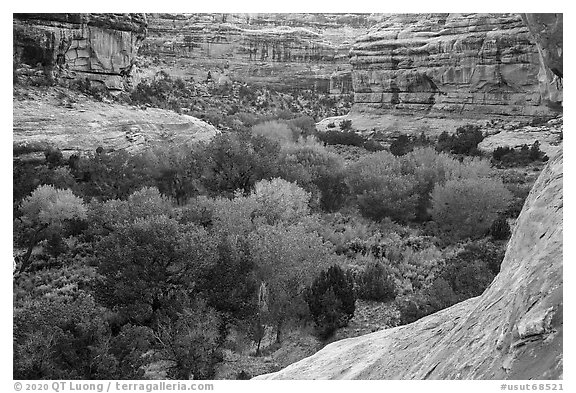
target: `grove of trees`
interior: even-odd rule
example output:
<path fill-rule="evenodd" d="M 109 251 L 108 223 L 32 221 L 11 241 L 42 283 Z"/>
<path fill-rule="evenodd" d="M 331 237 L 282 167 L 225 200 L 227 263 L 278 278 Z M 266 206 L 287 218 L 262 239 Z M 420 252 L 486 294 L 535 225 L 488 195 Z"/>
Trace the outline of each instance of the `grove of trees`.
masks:
<path fill-rule="evenodd" d="M 406 323 L 481 292 L 498 272 L 507 236 L 507 211 L 518 199 L 485 159 L 454 156 L 431 147 L 419 147 L 398 156 L 382 150 L 370 153 L 351 163 L 297 127 L 268 121 L 244 133 L 225 133 L 204 144 L 153 149 L 137 154 L 102 151 L 66 159 L 56 152 L 49 152 L 45 162 L 16 162 L 14 173 L 14 379 L 129 379 L 152 378 L 159 367 L 163 377 L 183 379 L 213 379 L 234 337 L 242 336 L 252 343 L 254 356 L 260 355 L 264 337 L 273 336 L 276 344 L 281 346 L 288 330 L 310 325 L 320 340 L 326 340 L 354 318 L 356 301 L 396 302 L 400 313 L 398 323 Z"/>

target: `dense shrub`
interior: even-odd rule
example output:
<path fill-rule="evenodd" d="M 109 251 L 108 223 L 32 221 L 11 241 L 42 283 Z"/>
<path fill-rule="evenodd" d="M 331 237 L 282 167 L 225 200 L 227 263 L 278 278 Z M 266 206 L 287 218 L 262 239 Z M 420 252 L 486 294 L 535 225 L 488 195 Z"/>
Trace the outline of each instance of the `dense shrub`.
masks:
<path fill-rule="evenodd" d="M 548 157 L 540 149 L 539 141 L 535 141 L 530 148 L 525 144 L 518 150 L 508 147 L 498 147 L 493 151 L 492 155 L 495 165 L 502 167 L 510 167 L 525 166 L 533 162 L 538 161 L 544 162 L 548 160 Z"/>
<path fill-rule="evenodd" d="M 387 275 L 391 281 L 389 287 L 394 289 L 395 295 L 403 296 L 418 291 L 427 286 L 437 277 L 443 265 L 444 256 L 441 251 L 434 243 L 435 239 L 427 236 L 407 236 L 401 237 L 397 232 L 389 232 L 385 235 L 381 234 L 362 241 L 356 240 L 349 243 L 349 250 L 357 253 L 353 256 L 355 265 L 370 267 L 377 265 L 383 265 L 384 272 L 374 273 Z M 365 279 L 370 280 L 371 273 Z M 358 278 L 363 277 L 359 274 Z"/>
<path fill-rule="evenodd" d="M 255 265 L 250 255 L 248 244 L 244 241 L 234 242 L 223 238 L 218 244 L 215 264 L 207 272 L 205 281 L 202 285 L 201 291 L 207 299 L 209 306 L 220 312 L 238 319 L 249 318 L 255 314 L 257 306 L 255 296 L 258 286 L 258 282 L 255 272 Z"/>
<path fill-rule="evenodd" d="M 161 108 L 179 111 L 183 107 L 189 106 L 194 99 L 194 93 L 186 84 L 183 80 L 178 78 L 174 79 L 165 72 L 161 71 L 156 74 L 152 80 L 144 80 L 140 82 L 130 94 L 130 100 L 136 104 L 145 104 Z"/>
<path fill-rule="evenodd" d="M 513 197 L 508 206 L 504 214 L 507 218 L 517 218 L 521 212 L 525 202 L 530 192 L 531 188 L 531 184 L 523 185 L 512 185 L 508 184 L 507 187 L 511 193 Z"/>
<path fill-rule="evenodd" d="M 325 339 L 332 335 L 337 328 L 347 325 L 349 320 L 353 317 L 355 309 L 355 304 L 354 283 L 351 275 L 335 264 L 325 271 L 322 271 L 305 293 L 305 299 L 317 328 L 317 332 L 322 339 Z"/>
<path fill-rule="evenodd" d="M 460 239 L 485 235 L 498 214 L 506 208 L 511 197 L 510 193 L 500 180 L 484 178 L 480 179 L 461 179 L 449 180 L 443 185 L 437 185 L 432 192 L 432 217 L 441 229 L 455 238 Z"/>
<path fill-rule="evenodd" d="M 340 131 L 332 130 L 327 130 L 329 131 L 317 133 L 316 135 L 319 140 L 329 145 L 344 145 L 361 147 L 369 151 L 377 151 L 384 150 L 384 148 L 380 143 L 367 139 L 364 137 L 351 130 Z"/>
<path fill-rule="evenodd" d="M 365 139 L 354 131 L 343 131 L 329 130 L 322 133 L 318 133 L 317 137 L 321 141 L 329 145 L 336 145 L 336 144 L 362 147 L 365 141 Z"/>
<path fill-rule="evenodd" d="M 154 183 L 149 171 L 150 166 L 143 155 L 132 155 L 124 151 L 117 151 L 113 152 L 101 152 L 85 157 L 79 158 L 73 165 L 72 172 L 78 183 L 78 190 L 86 197 L 92 197 L 99 200 L 118 199 L 125 199 L 128 195 L 144 186 L 152 186 Z"/>
<path fill-rule="evenodd" d="M 398 305 L 400 313 L 400 319 L 402 324 L 410 323 L 425 316 L 458 303 L 472 297 L 479 296 L 490 284 L 499 271 L 505 250 L 505 245 L 482 240 L 465 244 L 462 248 L 453 255 L 447 258 L 436 278 L 428 285 L 421 290 L 399 301 Z"/>
<path fill-rule="evenodd" d="M 411 323 L 423 317 L 453 305 L 458 302 L 457 298 L 449 284 L 444 278 L 438 278 L 433 281 L 431 285 L 422 291 L 399 301 L 398 306 L 400 313 L 400 324 L 406 324 Z"/>
<path fill-rule="evenodd" d="M 340 123 L 340 129 L 343 131 L 350 131 L 352 128 L 352 121 L 348 119 L 344 120 L 343 119 Z"/>
<path fill-rule="evenodd" d="M 511 234 L 510 227 L 505 217 L 500 216 L 494 220 L 490 228 L 490 234 L 494 240 L 505 240 L 509 238 Z"/>
<path fill-rule="evenodd" d="M 300 143 L 284 147 L 280 157 L 280 172 L 282 177 L 299 185 L 311 193 L 311 203 L 319 204 L 322 209 L 328 211 L 333 211 L 342 207 L 348 194 L 348 188 L 345 181 L 344 164 L 342 158 L 336 154 L 329 151 L 318 143 L 308 141 L 304 143 Z"/>
<path fill-rule="evenodd" d="M 205 163 L 206 173 L 203 182 L 206 188 L 216 194 L 231 196 L 237 190 L 247 193 L 252 190 L 255 183 L 260 180 L 275 177 L 278 172 L 277 161 L 280 148 L 277 143 L 260 136 L 250 137 L 234 134 L 224 134 L 214 137 L 206 147 L 207 162 Z"/>
<path fill-rule="evenodd" d="M 507 146 L 504 147 L 500 146 L 495 149 L 494 150 L 492 154 L 493 159 L 497 161 L 501 161 L 503 157 L 514 152 L 514 149 Z"/>
<path fill-rule="evenodd" d="M 70 300 L 54 297 L 46 297 L 29 301 L 14 309 L 14 362 L 13 375 L 15 379 L 106 379 L 120 377 L 116 372 L 118 361 L 108 350 L 109 331 L 103 319 L 104 311 L 89 295 L 85 294 L 76 299 Z"/>
<path fill-rule="evenodd" d="M 500 265 L 504 256 L 504 251 L 503 247 L 486 241 L 479 241 L 466 244 L 463 249 L 450 258 L 446 259 L 441 277 L 449 283 L 451 288 L 458 298 L 458 301 L 481 295 L 491 282 L 500 269 Z"/>
<path fill-rule="evenodd" d="M 265 137 L 281 145 L 293 142 L 296 140 L 297 136 L 296 137 L 289 126 L 283 122 L 277 121 L 268 121 L 263 123 L 258 124 L 252 127 L 252 134 L 256 136 L 260 136 Z"/>
<path fill-rule="evenodd" d="M 463 248 L 447 259 L 441 271 L 431 284 L 414 294 L 399 301 L 400 320 L 402 324 L 410 323 L 425 316 L 472 297 L 480 295 L 489 285 L 497 273 L 505 251 L 502 245 L 485 241 L 466 243 Z"/>
<path fill-rule="evenodd" d="M 297 222 L 305 216 L 309 214 L 309 208 L 310 194 L 297 185 L 279 178 L 275 178 L 269 181 L 267 180 L 262 180 L 255 184 L 254 190 L 251 196 L 257 203 L 255 214 L 264 218 L 268 224 L 273 225 L 280 222 Z"/>
<path fill-rule="evenodd" d="M 444 131 L 439 137 L 437 141 L 436 148 L 439 151 L 449 152 L 454 154 L 473 155 L 480 155 L 480 152 L 476 146 L 484 139 L 480 126 L 469 124 L 464 126 L 458 127 L 455 134 L 451 135 Z"/>
<path fill-rule="evenodd" d="M 350 167 L 347 178 L 349 186 L 357 201 L 359 209 L 364 216 L 377 220 L 387 217 L 399 222 L 407 222 L 414 218 L 418 201 L 415 181 L 413 175 L 403 173 L 401 163 L 389 152 L 379 152 L 363 157 Z"/>
<path fill-rule="evenodd" d="M 367 266 L 363 272 L 358 277 L 356 282 L 357 286 L 357 293 L 359 298 L 367 300 L 371 300 L 385 302 L 393 300 L 396 297 L 397 293 L 396 285 L 392 273 L 388 267 L 381 263 L 377 262 Z"/>
<path fill-rule="evenodd" d="M 87 219 L 87 209 L 82 200 L 69 190 L 57 189 L 49 185 L 44 185 L 39 187 L 29 196 L 22 201 L 20 209 L 19 225 L 14 226 L 21 244 L 27 247 L 27 251 L 20 259 L 19 273 L 23 272 L 30 267 L 32 261 L 31 257 L 33 249 L 37 246 L 40 241 L 49 238 L 58 240 L 66 234 L 67 226 L 74 221 Z"/>
<path fill-rule="evenodd" d="M 412 151 L 418 147 L 424 147 L 429 146 L 433 144 L 431 140 L 422 132 L 418 137 L 408 135 L 404 134 L 399 135 L 390 145 L 390 152 L 396 156 L 401 156 L 406 154 Z"/>
<path fill-rule="evenodd" d="M 221 339 L 219 330 L 220 320 L 220 315 L 201 301 L 193 301 L 173 318 L 164 318 L 159 321 L 157 330 L 161 345 L 161 350 L 157 356 L 162 360 L 172 362 L 168 375 L 172 379 L 186 380 L 191 379 L 213 379 L 216 369 L 216 365 L 224 359 L 219 343 Z"/>
<path fill-rule="evenodd" d="M 293 119 L 288 120 L 287 123 L 290 126 L 297 137 L 308 137 L 314 135 L 316 132 L 316 123 L 312 117 L 304 115 L 305 116 L 300 116 Z"/>
<path fill-rule="evenodd" d="M 493 277 L 494 276 L 499 273 L 501 263 L 504 257 L 506 245 L 505 242 L 494 242 L 483 239 L 482 240 L 472 241 L 464 244 L 463 248 L 456 253 L 453 257 L 447 259 L 446 263 L 446 267 L 450 268 L 450 265 L 461 266 L 477 261 L 482 262 L 490 271 Z M 450 273 L 444 273 L 447 279 L 453 278 L 457 276 Z M 457 287 L 454 291 L 458 292 Z"/>

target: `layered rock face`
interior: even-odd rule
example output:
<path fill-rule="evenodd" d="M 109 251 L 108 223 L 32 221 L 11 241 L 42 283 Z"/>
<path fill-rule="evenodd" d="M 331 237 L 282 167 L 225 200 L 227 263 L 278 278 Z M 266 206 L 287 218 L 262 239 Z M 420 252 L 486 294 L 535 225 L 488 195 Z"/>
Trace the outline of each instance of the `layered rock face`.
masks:
<path fill-rule="evenodd" d="M 366 33 L 379 17 L 365 14 L 179 14 L 157 14 L 148 16 L 149 34 L 140 52 L 142 56 L 167 60 L 172 59 L 194 77 L 206 78 L 208 70 L 213 77 L 229 78 L 286 89 L 315 88 L 324 93 L 340 94 L 352 92 L 351 67 L 347 56 L 355 37 Z"/>
<path fill-rule="evenodd" d="M 563 154 L 561 144 L 557 152 L 540 175 L 526 201 L 509 242 L 500 272 L 481 296 L 472 298 L 407 325 L 333 343 L 317 353 L 278 372 L 258 377 L 262 379 L 560 379 L 563 373 Z M 536 39 L 544 52 L 560 47 L 560 65 L 562 61 L 562 42 L 547 38 L 552 32 L 548 31 Z M 551 70 L 557 62 L 543 55 L 542 66 Z"/>
<path fill-rule="evenodd" d="M 563 14 L 546 14 L 522 14 L 522 19 L 528 27 L 538 48 L 540 65 L 538 76 L 540 95 L 550 102 L 562 102 L 563 52 Z M 484 152 L 489 153 L 499 146 L 506 146 L 519 149 L 523 144 L 532 145 L 537 139 L 541 146 L 541 150 L 552 157 L 561 148 L 563 127 L 563 117 L 558 117 L 538 126 L 512 127 L 507 126 L 498 132 L 486 138 L 477 147 Z"/>
<path fill-rule="evenodd" d="M 56 76 L 73 79 L 88 80 L 103 83 L 109 90 L 121 90 L 126 77 L 130 74 L 138 49 L 146 35 L 146 17 L 142 14 L 14 14 L 13 25 L 14 42 L 13 55 L 15 64 L 25 64 L 32 67 L 41 66 L 47 71 Z"/>
<path fill-rule="evenodd" d="M 533 188 L 518 219 L 518 223 L 510 240 L 499 274 L 483 294 L 421 319 L 411 324 L 333 343 L 315 354 L 276 373 L 261 376 L 256 379 L 553 379 L 562 378 L 563 307 L 562 288 L 563 159 L 561 153 L 550 161 Z"/>
<path fill-rule="evenodd" d="M 539 85 L 539 52 L 522 18 L 516 14 L 394 14 L 387 16 L 363 37 L 358 38 L 351 51 L 351 62 L 353 66 L 353 84 L 355 95 L 354 111 L 372 113 L 376 115 L 403 115 L 442 119 L 443 118 L 486 119 L 496 116 L 506 117 L 539 116 L 555 113 L 549 106 L 559 105 L 558 97 L 541 93 Z"/>

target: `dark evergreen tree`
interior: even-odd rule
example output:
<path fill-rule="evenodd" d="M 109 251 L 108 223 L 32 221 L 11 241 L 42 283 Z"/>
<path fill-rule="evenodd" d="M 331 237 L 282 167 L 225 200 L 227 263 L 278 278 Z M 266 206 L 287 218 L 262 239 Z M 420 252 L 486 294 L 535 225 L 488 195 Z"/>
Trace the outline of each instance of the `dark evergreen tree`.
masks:
<path fill-rule="evenodd" d="M 354 315 L 356 298 L 354 292 L 353 279 L 350 273 L 346 272 L 335 264 L 326 271 L 322 271 L 305 293 L 305 299 L 308 304 L 311 315 L 316 325 L 318 334 L 321 338 L 325 339 L 331 336 L 337 328 L 347 325 L 349 321 Z"/>
<path fill-rule="evenodd" d="M 396 296 L 396 286 L 392 275 L 389 269 L 384 265 L 378 262 L 368 266 L 360 275 L 358 279 L 358 297 L 362 299 L 380 301 L 384 301 L 382 302 L 393 300 Z"/>

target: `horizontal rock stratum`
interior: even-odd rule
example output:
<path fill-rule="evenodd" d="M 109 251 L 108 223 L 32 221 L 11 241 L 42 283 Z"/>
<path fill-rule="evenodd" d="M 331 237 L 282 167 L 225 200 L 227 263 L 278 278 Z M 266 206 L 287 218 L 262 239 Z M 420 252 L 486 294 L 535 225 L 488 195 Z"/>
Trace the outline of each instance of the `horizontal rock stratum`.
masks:
<path fill-rule="evenodd" d="M 148 14 L 149 29 L 147 37 L 139 53 L 144 57 L 163 60 L 169 64 L 173 62 L 183 68 L 183 72 L 196 78 L 205 78 L 209 70 L 215 79 L 227 78 L 265 85 L 280 89 L 316 89 L 320 92 L 338 94 L 352 92 L 351 67 L 348 57 L 349 50 L 357 36 L 362 35 L 379 19 L 379 15 L 361 14 L 213 14 Z"/>
<path fill-rule="evenodd" d="M 529 30 L 519 14 L 392 14 L 371 28 L 367 35 L 358 38 L 351 51 L 351 62 L 353 66 L 353 84 L 355 95 L 355 110 L 372 112 L 380 114 L 416 115 L 425 114 L 430 117 L 445 117 L 484 118 L 489 115 L 506 116 L 529 116 L 550 114 L 551 110 L 546 104 L 559 97 L 540 91 L 540 70 L 539 53 Z"/>
<path fill-rule="evenodd" d="M 421 319 L 411 324 L 333 343 L 313 355 L 275 373 L 260 376 L 255 379 L 555 379 L 562 378 L 563 354 L 563 277 L 562 273 L 563 161 L 561 152 L 551 160 L 540 176 L 528 197 L 508 246 L 500 272 L 483 294 Z"/>

